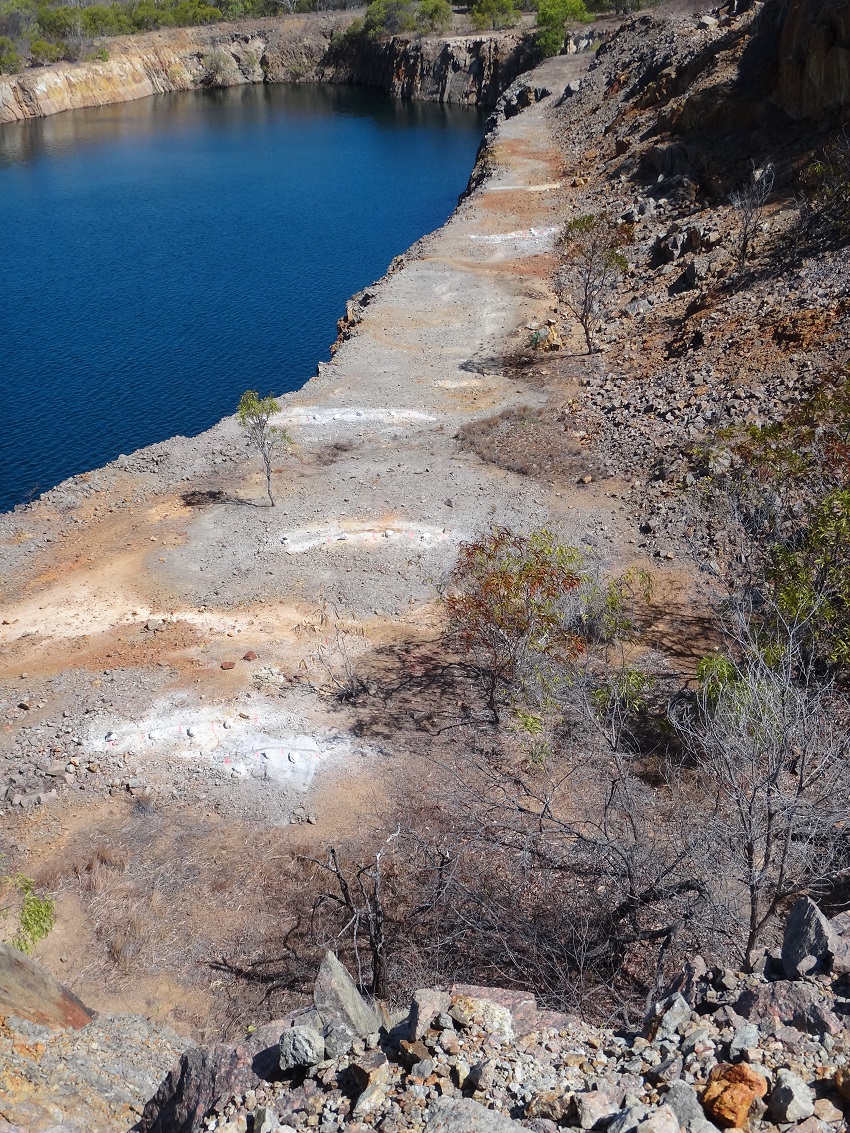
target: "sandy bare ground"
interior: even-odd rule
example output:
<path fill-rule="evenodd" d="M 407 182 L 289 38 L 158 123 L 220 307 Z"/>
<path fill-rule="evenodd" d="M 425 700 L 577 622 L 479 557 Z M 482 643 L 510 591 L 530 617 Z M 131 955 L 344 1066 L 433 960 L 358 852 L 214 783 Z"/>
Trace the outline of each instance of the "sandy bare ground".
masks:
<path fill-rule="evenodd" d="M 102 945 L 60 860 L 98 822 L 107 842 L 155 798 L 157 821 L 181 830 L 189 817 L 213 833 L 226 823 L 231 851 L 236 830 L 286 825 L 292 815 L 317 821 L 287 829 L 316 845 L 357 825 L 381 793 L 380 776 L 404 766 L 404 744 L 351 734 L 351 718 L 312 690 L 340 665 L 340 640 L 353 657 L 395 643 L 428 641 L 436 633 L 435 595 L 461 541 L 495 523 L 524 528 L 550 523 L 570 538 L 604 545 L 619 565 L 625 560 L 619 483 L 612 479 L 580 484 L 581 465 L 546 479 L 521 475 L 482 460 L 457 438 L 464 425 L 516 408 L 552 408 L 553 391 L 508 360 L 554 312 L 554 243 L 568 188 L 551 131 L 551 103 L 589 62 L 575 56 L 549 60 L 530 79 L 554 95 L 501 124 L 489 143 L 490 176 L 439 231 L 427 237 L 370 293 L 360 321 L 327 366 L 282 404 L 281 420 L 296 442 L 274 476 L 278 506 L 266 506 L 261 470 L 233 418 L 195 439 L 177 438 L 65 483 L 32 506 L 0 521 L 0 724 L 4 830 L 0 843 L 18 868 L 56 878 L 63 891 L 59 925 L 42 953 L 82 995 L 195 1024 L 203 1017 L 203 995 L 176 1014 L 169 1008 L 179 997 L 169 977 L 104 988 L 92 957 Z M 234 926 L 223 908 L 217 926 L 196 918 L 211 947 Z M 584 364 L 577 356 L 556 387 L 557 399 L 567 401 Z M 164 828 L 145 853 L 175 853 Z M 205 507 L 185 503 L 186 491 L 217 493 Z M 542 355 L 536 378 L 549 372 Z"/>

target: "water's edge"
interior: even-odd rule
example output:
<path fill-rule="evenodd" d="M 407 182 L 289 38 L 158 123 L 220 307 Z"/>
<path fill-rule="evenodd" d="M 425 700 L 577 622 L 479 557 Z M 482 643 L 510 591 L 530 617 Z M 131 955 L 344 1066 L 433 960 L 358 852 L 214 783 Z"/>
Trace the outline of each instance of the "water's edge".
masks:
<path fill-rule="evenodd" d="M 513 80 L 540 60 L 532 34 L 515 32 L 459 37 L 393 38 L 385 42 L 361 40 L 340 49 L 332 43 L 332 36 L 349 22 L 351 16 L 339 14 L 314 14 L 154 32 L 142 36 L 120 37 L 108 41 L 109 61 L 65 64 L 29 70 L 16 76 L 0 76 L 0 124 L 42 117 L 64 111 L 128 101 L 156 94 L 214 86 L 223 87 L 254 83 L 307 82 L 343 83 L 376 87 L 397 98 L 431 101 L 446 104 L 492 107 Z"/>
<path fill-rule="evenodd" d="M 102 482 L 110 492 L 115 475 L 146 465 L 149 456 L 154 460 L 157 471 L 158 490 L 176 487 L 179 482 L 192 479 L 205 463 L 205 451 L 228 432 L 234 418 L 227 416 L 208 429 L 195 434 L 173 436 L 140 448 L 103 465 L 70 477 L 40 494 L 37 499 L 64 512 L 77 506 L 81 492 L 93 490 Z M 388 285 L 395 274 L 423 255 L 426 249 L 454 219 L 461 204 L 483 191 L 495 168 L 492 154 L 504 113 L 497 110 L 488 121 L 466 189 L 459 197 L 458 206 L 440 227 L 422 237 L 391 262 L 383 276 L 351 297 L 337 324 L 337 339 L 331 346 L 332 357 L 350 336 L 362 316 L 363 307 L 373 301 L 381 290 Z M 305 388 L 323 380 L 333 364 L 319 362 L 301 387 L 279 398 L 283 406 Z M 25 512 L 30 505 L 19 504 L 9 512 L 0 513 L 0 531 L 21 512 Z M 518 88 L 524 84 L 524 80 L 514 84 Z"/>

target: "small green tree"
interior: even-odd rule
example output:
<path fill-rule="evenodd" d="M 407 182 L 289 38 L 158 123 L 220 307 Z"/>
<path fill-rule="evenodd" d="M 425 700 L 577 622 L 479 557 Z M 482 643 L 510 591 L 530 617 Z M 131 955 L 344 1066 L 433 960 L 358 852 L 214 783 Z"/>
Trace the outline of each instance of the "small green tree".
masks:
<path fill-rule="evenodd" d="M 476 28 L 496 30 L 513 26 L 518 18 L 518 12 L 513 0 L 477 0 L 469 6 L 469 13 Z"/>
<path fill-rule="evenodd" d="M 249 442 L 260 454 L 263 461 L 266 478 L 268 495 L 271 506 L 275 505 L 271 482 L 273 458 L 279 451 L 292 443 L 292 439 L 284 429 L 271 425 L 271 418 L 281 410 L 277 401 L 272 395 L 261 398 L 255 390 L 249 390 L 242 394 L 237 410 L 237 414 L 240 425 L 246 429 Z"/>
<path fill-rule="evenodd" d="M 567 23 L 573 21 L 586 21 L 589 17 L 584 0 L 540 0 L 538 9 L 537 26 L 537 43 L 544 57 L 554 56 L 560 54 L 564 46 Z"/>
<path fill-rule="evenodd" d="M 621 249 L 629 240 L 630 233 L 626 226 L 614 222 L 605 214 L 579 216 L 568 223 L 561 240 L 564 264 L 559 274 L 559 287 L 563 301 L 582 327 L 589 354 L 594 351 L 596 333 L 605 311 L 606 301 L 614 290 L 618 281 L 629 266 Z"/>
<path fill-rule="evenodd" d="M 430 32 L 445 33 L 451 25 L 452 10 L 448 0 L 420 0 L 416 18 L 417 30 L 424 33 Z"/>
<path fill-rule="evenodd" d="M 560 544 L 546 528 L 524 535 L 505 528 L 496 528 L 474 541 L 461 544 L 458 557 L 442 599 L 446 613 L 448 640 L 471 658 L 483 679 L 488 705 L 497 721 L 499 717 L 498 695 L 501 686 L 510 685 L 527 671 L 554 664 L 568 664 L 583 650 L 583 643 L 564 611 L 564 598 L 580 586 L 576 550 Z"/>
<path fill-rule="evenodd" d="M 414 7 L 410 0 L 372 0 L 367 9 L 364 21 L 364 27 L 366 34 L 375 39 L 415 30 L 417 21 Z"/>

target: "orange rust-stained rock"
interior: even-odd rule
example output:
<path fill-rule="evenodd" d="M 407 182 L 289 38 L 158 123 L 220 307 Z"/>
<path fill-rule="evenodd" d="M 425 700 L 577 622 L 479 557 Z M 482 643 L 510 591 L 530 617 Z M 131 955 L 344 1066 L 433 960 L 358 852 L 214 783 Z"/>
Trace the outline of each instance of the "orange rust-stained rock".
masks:
<path fill-rule="evenodd" d="M 14 1015 L 51 1029 L 80 1028 L 91 1022 L 94 1015 L 80 1000 L 60 984 L 41 966 L 14 948 L 0 944 L 0 1015 Z"/>
<path fill-rule="evenodd" d="M 718 1064 L 711 1072 L 702 1100 L 703 1108 L 710 1119 L 723 1128 L 745 1128 L 751 1106 L 755 1100 L 764 1097 L 767 1091 L 767 1083 L 762 1076 L 745 1064 Z"/>

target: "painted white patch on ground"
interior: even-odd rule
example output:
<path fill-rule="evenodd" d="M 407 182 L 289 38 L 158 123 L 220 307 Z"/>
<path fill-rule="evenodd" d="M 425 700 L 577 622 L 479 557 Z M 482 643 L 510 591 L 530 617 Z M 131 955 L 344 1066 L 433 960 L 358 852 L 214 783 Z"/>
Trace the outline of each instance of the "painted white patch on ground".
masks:
<path fill-rule="evenodd" d="M 548 183 L 533 185 L 517 185 L 509 184 L 489 185 L 486 192 L 511 191 L 544 192 L 560 189 L 562 185 L 562 181 L 557 181 Z"/>
<path fill-rule="evenodd" d="M 56 596 L 40 596 L 4 610 L 4 616 L 11 623 L 0 628 L 0 643 L 9 643 L 18 639 L 37 635 L 44 639 L 67 639 L 104 632 L 116 626 L 130 624 L 139 619 L 132 611 L 145 611 L 144 617 L 148 616 L 145 608 L 129 597 L 109 589 L 107 583 L 90 585 L 84 583 L 70 585 Z"/>
<path fill-rule="evenodd" d="M 329 407 L 308 407 L 284 409 L 275 419 L 279 421 L 297 425 L 329 424 L 335 422 L 362 424 L 374 423 L 389 424 L 398 424 L 406 421 L 421 422 L 432 422 L 436 420 L 435 416 L 415 410 L 383 408 Z"/>
<path fill-rule="evenodd" d="M 513 244 L 518 248 L 529 247 L 541 248 L 552 245 L 554 236 L 558 231 L 557 225 L 543 228 L 531 228 L 504 233 L 484 234 L 472 233 L 468 234 L 468 239 L 494 245 Z"/>
<path fill-rule="evenodd" d="M 158 702 L 143 719 L 118 721 L 105 731 L 102 720 L 91 727 L 87 743 L 92 751 L 131 755 L 136 758 L 145 755 L 164 755 L 214 764 L 237 779 L 250 778 L 269 781 L 300 794 L 307 791 L 321 762 L 351 754 L 350 738 L 339 732 L 316 736 L 297 730 L 298 720 L 269 701 L 234 704 L 228 712 L 220 706 L 176 705 L 172 702 Z"/>
<path fill-rule="evenodd" d="M 415 524 L 403 524 L 391 527 L 344 528 L 338 526 L 327 526 L 294 530 L 286 533 L 277 542 L 270 541 L 268 547 L 280 547 L 286 554 L 293 555 L 326 546 L 343 545 L 349 543 L 372 543 L 380 545 L 394 543 L 427 544 L 436 542 L 459 541 L 462 536 L 445 528 Z"/>

